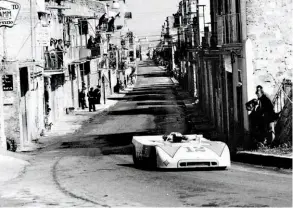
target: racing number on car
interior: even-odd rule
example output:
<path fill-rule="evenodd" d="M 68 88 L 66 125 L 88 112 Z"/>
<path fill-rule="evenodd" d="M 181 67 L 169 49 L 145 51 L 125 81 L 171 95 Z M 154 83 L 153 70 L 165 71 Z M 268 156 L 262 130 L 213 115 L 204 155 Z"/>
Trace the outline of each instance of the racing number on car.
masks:
<path fill-rule="evenodd" d="M 186 147 L 188 153 L 189 152 L 193 152 L 195 151 L 191 148 L 189 147 Z"/>

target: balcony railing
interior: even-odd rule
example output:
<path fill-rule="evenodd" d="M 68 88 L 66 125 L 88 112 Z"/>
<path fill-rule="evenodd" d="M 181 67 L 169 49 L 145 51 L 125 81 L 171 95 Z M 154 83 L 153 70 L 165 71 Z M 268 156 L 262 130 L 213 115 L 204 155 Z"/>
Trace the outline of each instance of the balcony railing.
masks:
<path fill-rule="evenodd" d="M 79 59 L 79 55 L 80 47 L 82 46 L 77 46 L 73 47 L 69 47 L 67 51 L 67 58 L 71 60 L 75 60 Z M 84 47 L 83 45 L 82 47 Z"/>
<path fill-rule="evenodd" d="M 237 43 L 241 43 L 242 39 L 242 29 L 241 14 L 239 13 L 235 13 L 237 14 L 231 14 L 221 15 L 217 16 L 217 27 L 218 33 L 217 31 L 218 37 L 218 45 L 223 45 Z"/>
<path fill-rule="evenodd" d="M 87 49 L 86 46 L 75 46 L 67 49 L 67 58 L 70 60 L 76 60 L 87 57 L 99 57 L 101 54 L 101 50 L 99 46 L 91 48 L 92 49 Z"/>
<path fill-rule="evenodd" d="M 53 70 L 62 69 L 63 66 L 64 54 L 63 52 L 58 52 L 52 51 L 50 52 L 46 52 L 44 53 L 45 61 L 45 70 Z"/>

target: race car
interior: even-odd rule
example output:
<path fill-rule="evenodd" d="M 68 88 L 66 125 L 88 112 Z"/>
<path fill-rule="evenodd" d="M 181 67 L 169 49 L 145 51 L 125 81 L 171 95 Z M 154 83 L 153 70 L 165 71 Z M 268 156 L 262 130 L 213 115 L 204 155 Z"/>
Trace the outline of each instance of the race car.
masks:
<path fill-rule="evenodd" d="M 229 147 L 223 142 L 206 140 L 202 135 L 182 135 L 176 132 L 173 132 L 168 135 L 146 136 L 134 136 L 132 142 L 134 147 L 133 156 L 134 164 L 139 167 L 149 166 L 159 168 L 166 169 L 168 168 L 173 169 L 196 168 L 210 168 L 225 169 L 231 166 Z"/>

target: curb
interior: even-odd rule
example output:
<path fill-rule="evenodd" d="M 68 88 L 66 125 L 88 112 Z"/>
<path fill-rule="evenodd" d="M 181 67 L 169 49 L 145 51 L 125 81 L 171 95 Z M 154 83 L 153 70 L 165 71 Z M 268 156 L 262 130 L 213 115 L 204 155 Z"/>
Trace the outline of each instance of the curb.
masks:
<path fill-rule="evenodd" d="M 244 152 L 240 151 L 242 152 L 238 152 L 235 154 L 231 155 L 231 160 L 236 162 L 247 163 L 257 165 L 267 166 L 281 168 L 288 169 L 292 169 L 292 158 L 288 157 L 271 155 L 266 154 L 262 154 L 249 152 Z"/>

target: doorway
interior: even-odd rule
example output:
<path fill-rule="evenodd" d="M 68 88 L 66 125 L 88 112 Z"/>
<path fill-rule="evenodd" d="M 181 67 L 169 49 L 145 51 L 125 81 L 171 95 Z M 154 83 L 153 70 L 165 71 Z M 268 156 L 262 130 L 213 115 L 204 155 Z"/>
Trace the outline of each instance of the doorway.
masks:
<path fill-rule="evenodd" d="M 23 67 L 19 69 L 20 73 L 20 90 L 21 94 L 20 105 L 20 111 L 22 120 L 21 122 L 23 137 L 23 142 L 26 143 L 28 142 L 28 123 L 27 106 L 28 102 L 27 97 L 27 93 L 29 90 L 28 70 L 28 68 L 27 67 Z"/>

